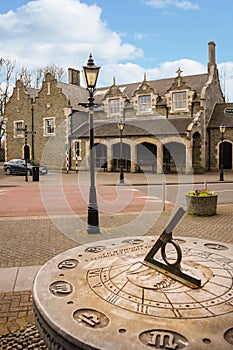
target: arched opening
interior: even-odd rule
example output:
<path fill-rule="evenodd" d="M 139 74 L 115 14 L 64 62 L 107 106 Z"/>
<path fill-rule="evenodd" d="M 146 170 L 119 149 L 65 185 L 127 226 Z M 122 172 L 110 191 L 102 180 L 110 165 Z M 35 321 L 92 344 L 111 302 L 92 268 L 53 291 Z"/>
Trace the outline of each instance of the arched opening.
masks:
<path fill-rule="evenodd" d="M 123 169 L 126 171 L 130 171 L 131 165 L 131 148 L 128 144 L 124 143 L 122 143 L 122 161 Z M 119 142 L 112 146 L 113 148 L 112 172 L 113 171 L 120 171 L 121 161 L 121 143 Z"/>
<path fill-rule="evenodd" d="M 146 142 L 136 145 L 137 162 L 138 171 L 148 172 L 152 172 L 153 173 L 157 171 L 157 146 L 151 143 Z"/>
<path fill-rule="evenodd" d="M 164 173 L 183 173 L 185 172 L 186 164 L 186 148 L 184 144 L 177 142 L 171 142 L 164 145 L 163 146 L 163 169 Z"/>
<path fill-rule="evenodd" d="M 199 132 L 195 132 L 193 135 L 192 144 L 192 165 L 194 173 L 203 173 L 203 168 L 201 164 L 201 136 Z"/>
<path fill-rule="evenodd" d="M 99 143 L 97 144 L 95 144 L 95 162 L 96 168 L 104 168 L 104 171 L 107 167 L 107 146 L 105 144 Z"/>
<path fill-rule="evenodd" d="M 232 145 L 230 142 L 224 141 L 222 144 L 222 141 L 219 145 L 219 168 L 221 167 L 222 161 L 222 146 L 223 148 L 223 168 L 226 169 L 232 169 Z"/>

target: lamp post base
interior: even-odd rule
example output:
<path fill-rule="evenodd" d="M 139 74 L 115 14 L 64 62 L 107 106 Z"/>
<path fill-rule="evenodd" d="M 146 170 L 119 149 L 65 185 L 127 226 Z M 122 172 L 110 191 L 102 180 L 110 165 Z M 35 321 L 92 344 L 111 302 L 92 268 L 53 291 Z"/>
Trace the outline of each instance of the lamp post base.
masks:
<path fill-rule="evenodd" d="M 124 183 L 124 173 L 122 168 L 120 171 L 120 183 Z"/>
<path fill-rule="evenodd" d="M 90 233 L 100 233 L 99 225 L 98 210 L 98 209 L 94 207 L 89 205 L 88 208 L 88 223 L 87 232 Z"/>
<path fill-rule="evenodd" d="M 222 167 L 221 166 L 220 172 L 220 176 L 219 180 L 222 181 L 224 181 L 224 172 Z"/>

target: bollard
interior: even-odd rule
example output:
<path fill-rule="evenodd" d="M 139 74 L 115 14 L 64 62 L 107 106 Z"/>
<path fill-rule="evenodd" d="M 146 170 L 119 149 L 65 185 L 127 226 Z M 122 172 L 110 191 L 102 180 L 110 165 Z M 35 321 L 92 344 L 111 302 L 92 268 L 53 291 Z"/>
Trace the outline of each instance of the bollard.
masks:
<path fill-rule="evenodd" d="M 165 183 L 166 182 L 162 182 L 162 206 L 164 212 L 165 210 L 165 206 L 166 194 L 165 190 L 166 192 Z"/>

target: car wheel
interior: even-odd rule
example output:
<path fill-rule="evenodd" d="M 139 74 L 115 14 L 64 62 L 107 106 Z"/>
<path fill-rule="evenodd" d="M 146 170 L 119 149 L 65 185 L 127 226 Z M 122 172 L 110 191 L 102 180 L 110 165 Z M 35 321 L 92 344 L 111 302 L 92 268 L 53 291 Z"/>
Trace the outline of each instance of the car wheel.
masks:
<path fill-rule="evenodd" d="M 30 169 L 27 169 L 27 175 L 30 176 L 32 175 L 30 174 L 32 174 Z"/>
<path fill-rule="evenodd" d="M 7 175 L 11 175 L 12 173 L 12 172 L 11 168 L 6 168 L 5 172 Z"/>

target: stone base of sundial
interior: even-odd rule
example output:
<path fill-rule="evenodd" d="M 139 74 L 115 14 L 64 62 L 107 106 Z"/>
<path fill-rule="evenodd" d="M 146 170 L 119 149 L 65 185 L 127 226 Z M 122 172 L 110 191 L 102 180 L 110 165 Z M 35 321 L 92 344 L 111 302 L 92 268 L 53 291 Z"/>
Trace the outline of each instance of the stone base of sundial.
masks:
<path fill-rule="evenodd" d="M 154 244 L 157 238 L 149 236 L 120 238 L 88 244 L 69 250 L 57 256 L 44 265 L 35 278 L 33 289 L 33 299 L 36 324 L 49 349 L 57 350 L 90 349 L 118 350 L 139 349 L 147 349 L 228 350 L 233 349 L 233 245 L 213 241 L 188 238 L 176 238 L 182 250 L 182 270 L 191 275 L 202 279 L 201 287 L 193 289 L 164 275 L 143 263 L 144 257 Z M 167 256 L 172 262 L 174 252 L 171 246 L 171 252 L 167 251 Z"/>

